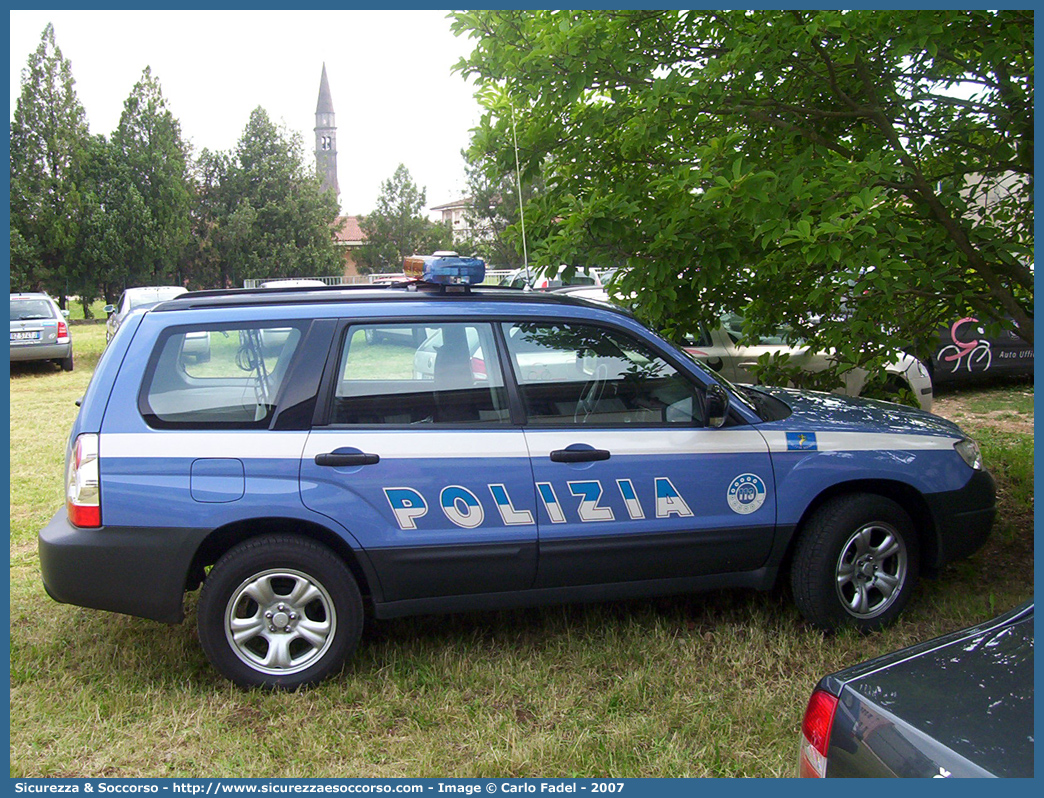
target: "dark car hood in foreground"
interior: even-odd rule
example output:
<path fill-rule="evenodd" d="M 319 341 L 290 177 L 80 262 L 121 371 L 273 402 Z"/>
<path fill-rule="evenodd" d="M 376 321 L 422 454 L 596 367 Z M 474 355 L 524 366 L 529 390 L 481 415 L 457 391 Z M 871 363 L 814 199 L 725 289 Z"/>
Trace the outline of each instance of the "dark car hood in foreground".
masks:
<path fill-rule="evenodd" d="M 757 386 L 752 388 L 784 402 L 793 413 L 782 423 L 786 426 L 795 426 L 804 430 L 846 430 L 872 428 L 876 432 L 917 433 L 944 435 L 960 438 L 965 437 L 956 424 L 920 409 L 877 400 L 836 394 L 766 386 Z"/>
<path fill-rule="evenodd" d="M 1033 777 L 1033 606 L 1031 602 L 995 620 L 849 668 L 825 678 L 820 684 L 840 699 L 831 737 L 828 775 L 894 776 L 978 776 Z"/>

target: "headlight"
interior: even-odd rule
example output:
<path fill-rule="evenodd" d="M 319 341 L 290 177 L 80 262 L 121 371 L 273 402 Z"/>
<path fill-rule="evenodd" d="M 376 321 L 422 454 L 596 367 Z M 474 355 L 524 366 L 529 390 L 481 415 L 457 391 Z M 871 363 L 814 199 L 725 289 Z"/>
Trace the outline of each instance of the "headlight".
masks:
<path fill-rule="evenodd" d="M 980 449 L 978 445 L 975 441 L 966 438 L 956 443 L 954 447 L 957 452 L 966 463 L 974 470 L 983 470 L 983 461 Z"/>

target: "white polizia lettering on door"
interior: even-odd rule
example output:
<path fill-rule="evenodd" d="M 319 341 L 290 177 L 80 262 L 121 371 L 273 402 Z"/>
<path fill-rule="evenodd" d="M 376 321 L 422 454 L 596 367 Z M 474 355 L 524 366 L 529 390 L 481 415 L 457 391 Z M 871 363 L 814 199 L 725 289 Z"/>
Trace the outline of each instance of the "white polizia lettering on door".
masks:
<path fill-rule="evenodd" d="M 482 502 L 476 493 L 462 486 L 452 485 L 441 489 L 436 504 L 451 523 L 462 528 L 473 529 L 482 525 L 487 518 Z M 609 503 L 602 484 L 597 480 L 569 481 L 567 503 L 574 504 L 576 516 L 582 523 L 613 522 L 618 520 Z M 428 514 L 430 505 L 419 490 L 406 486 L 382 488 L 400 530 L 417 530 L 417 521 Z M 694 512 L 668 477 L 655 477 L 653 482 L 655 518 L 692 517 Z M 486 485 L 505 527 L 535 524 L 534 512 L 518 505 L 503 482 Z M 551 523 L 556 524 L 567 523 L 566 509 L 551 482 L 538 482 L 534 487 Z M 631 479 L 616 479 L 615 484 L 630 520 L 645 520 L 647 515 Z M 579 501 L 570 502 L 569 495 Z"/>

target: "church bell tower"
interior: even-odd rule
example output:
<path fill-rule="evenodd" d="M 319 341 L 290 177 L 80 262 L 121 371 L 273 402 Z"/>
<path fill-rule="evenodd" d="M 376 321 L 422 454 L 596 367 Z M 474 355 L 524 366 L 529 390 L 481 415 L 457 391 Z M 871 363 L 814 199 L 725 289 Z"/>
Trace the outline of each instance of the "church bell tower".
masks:
<path fill-rule="evenodd" d="M 337 156 L 335 115 L 326 70 L 324 62 L 315 117 L 315 149 L 317 173 L 321 179 L 323 191 L 333 190 L 338 197 L 340 192 L 337 175 Z"/>

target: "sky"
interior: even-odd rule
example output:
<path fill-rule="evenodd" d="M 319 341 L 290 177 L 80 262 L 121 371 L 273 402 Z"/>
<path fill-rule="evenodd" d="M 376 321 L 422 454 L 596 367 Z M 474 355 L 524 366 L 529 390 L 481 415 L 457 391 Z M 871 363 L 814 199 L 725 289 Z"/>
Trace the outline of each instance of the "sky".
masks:
<path fill-rule="evenodd" d="M 71 66 L 78 98 L 85 109 L 91 133 L 109 136 L 117 128 L 124 103 L 146 66 L 150 66 L 186 139 L 196 150 L 229 151 L 236 145 L 253 109 L 262 106 L 273 121 L 302 134 L 306 153 L 314 153 L 315 112 L 323 63 L 327 71 L 337 122 L 338 174 L 342 212 L 354 215 L 373 210 L 382 184 L 402 162 L 418 186 L 426 189 L 427 208 L 459 199 L 465 192 L 463 150 L 481 114 L 470 84 L 450 68 L 473 48 L 468 39 L 454 37 L 445 11 L 14 11 L 10 11 L 10 117 L 21 90 L 20 76 L 48 21 L 54 24 L 56 43 Z"/>

